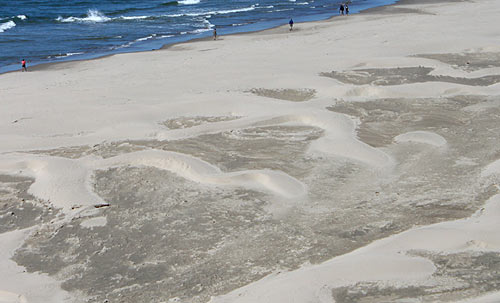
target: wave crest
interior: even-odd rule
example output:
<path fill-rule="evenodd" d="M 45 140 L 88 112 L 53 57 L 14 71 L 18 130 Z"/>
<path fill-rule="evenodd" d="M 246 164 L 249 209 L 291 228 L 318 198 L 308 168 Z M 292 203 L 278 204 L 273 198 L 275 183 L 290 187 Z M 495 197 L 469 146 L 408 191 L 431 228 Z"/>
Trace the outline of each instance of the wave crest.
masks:
<path fill-rule="evenodd" d="M 107 17 L 102 13 L 95 9 L 89 9 L 87 12 L 87 16 L 82 18 L 83 17 L 73 17 L 73 16 L 66 18 L 59 16 L 56 20 L 60 22 L 82 22 L 99 23 L 106 22 L 111 20 L 111 18 Z"/>
<path fill-rule="evenodd" d="M 200 3 L 200 0 L 181 0 L 177 2 L 180 4 L 187 5 L 192 5 Z"/>
<path fill-rule="evenodd" d="M 0 33 L 5 32 L 7 30 L 12 28 L 16 26 L 16 23 L 13 21 L 10 21 L 0 24 Z"/>
<path fill-rule="evenodd" d="M 177 5 L 180 3 L 177 1 L 168 1 L 170 2 L 166 2 L 159 5 L 160 6 L 168 6 Z"/>
<path fill-rule="evenodd" d="M 196 13 L 190 13 L 176 14 L 164 15 L 162 16 L 169 17 L 179 17 L 186 16 L 193 17 L 202 16 L 215 15 L 224 14 L 237 13 L 251 11 L 256 9 L 255 5 L 252 5 L 252 6 L 244 8 L 227 10 L 211 11 L 202 12 Z"/>

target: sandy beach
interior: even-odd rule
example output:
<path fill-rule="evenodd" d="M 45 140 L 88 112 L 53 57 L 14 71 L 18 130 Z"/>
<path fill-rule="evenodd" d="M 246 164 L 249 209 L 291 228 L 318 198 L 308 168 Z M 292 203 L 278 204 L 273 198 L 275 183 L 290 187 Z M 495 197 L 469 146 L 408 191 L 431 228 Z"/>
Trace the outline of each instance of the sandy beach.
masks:
<path fill-rule="evenodd" d="M 220 35 L 218 40 L 207 39 L 172 45 L 157 51 L 113 55 L 98 59 L 45 65 L 26 72 L 10 72 L 0 76 L 0 302 L 95 302 L 276 303 L 423 302 L 500 303 L 500 123 L 500 32 L 499 28 L 500 2 L 495 0 L 403 0 L 396 4 L 319 22 L 295 23 L 293 31 L 284 26 L 250 34 Z"/>

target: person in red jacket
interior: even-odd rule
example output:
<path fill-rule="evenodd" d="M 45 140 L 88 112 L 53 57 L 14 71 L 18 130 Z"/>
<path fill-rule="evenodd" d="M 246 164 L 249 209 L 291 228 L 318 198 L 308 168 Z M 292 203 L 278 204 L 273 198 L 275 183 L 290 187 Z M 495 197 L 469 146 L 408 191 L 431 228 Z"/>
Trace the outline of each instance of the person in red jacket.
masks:
<path fill-rule="evenodd" d="M 26 71 L 27 73 L 26 60 L 24 59 L 23 58 L 21 62 L 22 64 L 22 72 Z"/>

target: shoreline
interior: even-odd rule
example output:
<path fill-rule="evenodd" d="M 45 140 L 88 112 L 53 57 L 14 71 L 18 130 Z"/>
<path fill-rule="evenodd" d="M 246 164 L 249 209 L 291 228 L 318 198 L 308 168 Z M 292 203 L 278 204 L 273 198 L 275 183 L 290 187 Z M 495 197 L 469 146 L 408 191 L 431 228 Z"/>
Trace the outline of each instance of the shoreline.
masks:
<path fill-rule="evenodd" d="M 130 51 L 131 52 L 126 51 L 99 55 L 97 54 L 91 58 L 71 59 L 51 62 L 39 63 L 32 66 L 28 66 L 29 71 L 39 71 L 48 70 L 58 65 L 70 64 L 77 62 L 81 62 L 104 59 L 113 56 L 131 53 L 146 53 L 168 49 L 177 45 L 181 45 L 203 41 L 209 41 L 213 39 L 211 34 L 206 37 L 202 37 L 187 39 L 186 41 L 167 43 L 160 47 L 155 49 L 148 50 Z M 386 0 L 394 3 L 385 4 L 361 10 L 360 12 L 349 14 L 352 15 L 363 14 L 375 12 L 378 10 L 382 10 L 386 7 L 397 6 L 395 5 L 416 2 L 425 1 L 427 0 Z M 287 28 L 288 24 L 284 24 L 258 30 L 253 30 L 231 33 L 226 35 L 222 34 L 217 37 L 230 36 L 260 34 L 273 31 L 283 27 Z M 297 22 L 296 25 L 318 22 L 330 22 L 342 16 L 337 13 L 324 19 L 314 19 L 310 21 L 301 22 Z M 4 74 L 19 72 L 19 68 L 11 71 L 0 72 L 0 77 Z M 449 0 L 443 0 L 446 1 L 451 1 Z M 450 0 L 453 1 L 458 1 L 456 0 Z"/>

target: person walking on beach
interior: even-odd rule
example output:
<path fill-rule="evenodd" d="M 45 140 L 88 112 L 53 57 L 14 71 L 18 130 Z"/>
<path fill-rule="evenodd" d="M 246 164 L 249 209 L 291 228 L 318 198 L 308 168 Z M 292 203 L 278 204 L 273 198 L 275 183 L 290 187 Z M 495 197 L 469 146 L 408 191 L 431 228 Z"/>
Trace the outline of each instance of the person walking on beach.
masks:
<path fill-rule="evenodd" d="M 339 13 L 342 15 L 344 15 L 344 5 L 342 4 L 340 4 Z"/>
<path fill-rule="evenodd" d="M 294 22 L 292 18 L 291 18 L 289 22 L 290 30 L 291 31 L 292 31 Z"/>
<path fill-rule="evenodd" d="M 215 27 L 214 26 L 213 33 L 213 40 L 216 40 L 217 38 L 217 32 Z"/>
<path fill-rule="evenodd" d="M 348 15 L 349 13 L 349 8 L 347 2 L 345 5 L 345 15 Z"/>
<path fill-rule="evenodd" d="M 27 73 L 26 60 L 24 59 L 23 58 L 21 62 L 22 64 L 22 72 L 26 71 Z"/>

